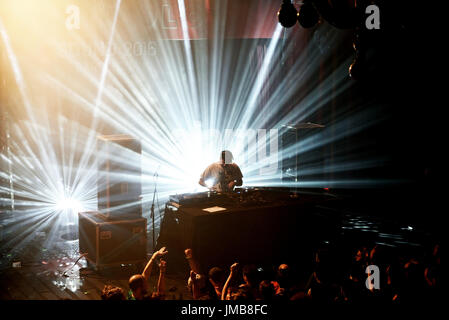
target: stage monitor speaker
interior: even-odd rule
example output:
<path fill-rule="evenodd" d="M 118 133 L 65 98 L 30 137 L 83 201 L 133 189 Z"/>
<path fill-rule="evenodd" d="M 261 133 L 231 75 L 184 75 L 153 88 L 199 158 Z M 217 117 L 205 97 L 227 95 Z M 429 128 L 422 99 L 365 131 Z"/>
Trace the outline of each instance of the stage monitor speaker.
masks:
<path fill-rule="evenodd" d="M 97 146 L 99 163 L 98 170 L 98 209 L 107 219 L 124 219 L 128 218 L 132 219 L 141 217 L 142 213 L 141 194 L 142 194 L 141 177 L 141 146 L 139 141 L 128 135 L 107 135 L 105 136 L 99 136 L 97 140 Z"/>

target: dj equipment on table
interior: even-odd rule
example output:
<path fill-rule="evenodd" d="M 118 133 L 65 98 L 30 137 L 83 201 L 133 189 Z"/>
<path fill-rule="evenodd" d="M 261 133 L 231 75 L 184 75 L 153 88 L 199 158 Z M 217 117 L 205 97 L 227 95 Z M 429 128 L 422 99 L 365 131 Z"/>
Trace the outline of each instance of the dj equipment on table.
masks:
<path fill-rule="evenodd" d="M 306 200 L 302 197 L 300 198 L 298 192 L 290 192 L 289 188 L 254 187 L 253 187 L 249 188 L 236 188 L 234 192 L 226 193 L 212 192 L 204 192 L 170 195 L 168 205 L 179 207 L 200 207 L 209 204 L 213 205 L 224 204 L 233 207 L 238 207 L 252 205 L 259 205 L 282 201 L 286 202 L 297 201 L 301 201 Z M 308 195 L 308 199 L 320 197 L 323 192 L 318 189 L 316 191 Z"/>
<path fill-rule="evenodd" d="M 257 187 L 236 189 L 233 193 L 225 193 L 205 192 L 189 194 L 171 195 L 166 205 L 165 214 L 161 226 L 158 247 L 167 246 L 169 253 L 169 268 L 176 266 L 182 266 L 187 268 L 183 253 L 186 248 L 192 248 L 195 257 L 205 269 L 217 265 L 228 266 L 234 262 L 249 263 L 278 260 L 288 257 L 293 252 L 297 254 L 307 249 L 304 243 L 312 244 L 324 232 L 328 232 L 328 226 L 333 223 L 316 214 L 316 205 L 335 199 L 321 190 L 302 192 L 291 192 L 287 189 L 281 188 L 264 188 Z"/>

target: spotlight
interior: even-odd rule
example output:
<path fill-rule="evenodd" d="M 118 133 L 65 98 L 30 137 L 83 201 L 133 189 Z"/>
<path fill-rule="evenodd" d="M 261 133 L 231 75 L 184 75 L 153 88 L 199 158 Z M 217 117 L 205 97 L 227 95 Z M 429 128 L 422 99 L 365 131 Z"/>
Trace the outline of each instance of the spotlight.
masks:
<path fill-rule="evenodd" d="M 283 2 L 278 12 L 278 18 L 279 22 L 283 27 L 288 28 L 289 28 L 295 25 L 297 20 L 298 13 L 295 7 L 291 2 L 290 0 L 283 0 Z"/>
<path fill-rule="evenodd" d="M 63 198 L 57 202 L 56 207 L 58 210 L 65 211 L 71 211 L 75 213 L 76 213 L 80 212 L 84 210 L 82 205 L 78 200 L 71 198 Z"/>
<path fill-rule="evenodd" d="M 314 26 L 318 23 L 319 19 L 319 15 L 318 13 L 310 1 L 306 1 L 301 7 L 298 16 L 298 21 L 300 25 L 304 28 L 310 28 Z"/>

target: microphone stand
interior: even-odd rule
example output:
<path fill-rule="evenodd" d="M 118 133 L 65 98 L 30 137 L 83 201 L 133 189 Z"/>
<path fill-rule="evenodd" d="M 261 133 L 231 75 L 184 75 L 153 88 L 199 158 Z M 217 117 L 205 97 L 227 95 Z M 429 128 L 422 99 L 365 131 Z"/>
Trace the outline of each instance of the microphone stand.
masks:
<path fill-rule="evenodd" d="M 153 198 L 151 209 L 151 214 L 150 216 L 152 220 L 152 231 L 153 249 L 153 254 L 155 251 L 155 222 L 154 205 L 156 192 L 157 182 L 158 175 L 156 170 L 154 175 L 155 185 L 154 189 Z"/>

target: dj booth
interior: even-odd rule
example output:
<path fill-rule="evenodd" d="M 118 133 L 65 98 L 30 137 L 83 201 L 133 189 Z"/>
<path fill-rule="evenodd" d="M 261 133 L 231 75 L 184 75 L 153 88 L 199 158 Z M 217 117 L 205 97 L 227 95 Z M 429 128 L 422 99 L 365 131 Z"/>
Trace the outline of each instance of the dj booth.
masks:
<path fill-rule="evenodd" d="M 205 271 L 214 266 L 228 266 L 234 262 L 263 264 L 302 259 L 311 260 L 313 250 L 319 245 L 319 241 L 329 233 L 333 223 L 319 213 L 318 206 L 334 198 L 321 191 L 294 192 L 281 188 L 251 188 L 249 189 L 237 189 L 234 193 L 224 194 L 210 192 L 176 195 L 171 196 L 166 206 L 157 247 L 166 246 L 168 251 L 168 265 L 171 270 L 185 271 L 188 265 L 184 257 L 184 249 L 191 248 L 195 257 Z"/>

